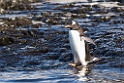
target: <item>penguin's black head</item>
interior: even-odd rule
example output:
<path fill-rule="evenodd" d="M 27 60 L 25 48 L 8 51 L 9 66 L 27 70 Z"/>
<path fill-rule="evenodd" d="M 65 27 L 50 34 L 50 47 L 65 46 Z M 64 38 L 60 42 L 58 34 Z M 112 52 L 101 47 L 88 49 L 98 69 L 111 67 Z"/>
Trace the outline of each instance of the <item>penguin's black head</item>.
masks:
<path fill-rule="evenodd" d="M 68 22 L 68 23 L 65 27 L 65 28 L 69 28 L 73 30 L 77 30 L 81 28 L 80 27 L 79 24 L 75 21 L 70 21 L 72 22 Z"/>

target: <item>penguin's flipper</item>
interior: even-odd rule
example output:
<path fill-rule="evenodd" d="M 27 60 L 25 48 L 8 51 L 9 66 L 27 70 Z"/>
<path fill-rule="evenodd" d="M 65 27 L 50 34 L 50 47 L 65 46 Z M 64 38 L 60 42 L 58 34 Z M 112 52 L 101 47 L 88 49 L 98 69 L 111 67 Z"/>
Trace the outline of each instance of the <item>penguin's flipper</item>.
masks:
<path fill-rule="evenodd" d="M 93 44 L 97 46 L 95 42 L 90 38 L 88 37 L 82 36 L 81 39 L 82 39 Z"/>

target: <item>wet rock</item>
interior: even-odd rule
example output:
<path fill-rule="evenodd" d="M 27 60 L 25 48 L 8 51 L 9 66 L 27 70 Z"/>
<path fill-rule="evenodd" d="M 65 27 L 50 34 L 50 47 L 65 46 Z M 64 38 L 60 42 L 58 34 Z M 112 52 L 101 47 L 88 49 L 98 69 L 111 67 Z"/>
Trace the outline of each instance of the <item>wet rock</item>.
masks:
<path fill-rule="evenodd" d="M 5 35 L 1 35 L 0 38 L 0 46 L 4 46 L 14 43 L 14 39 L 12 37 Z"/>
<path fill-rule="evenodd" d="M 69 4 L 68 4 L 58 7 L 59 8 L 70 8 L 76 6 L 72 3 L 71 3 Z"/>
<path fill-rule="evenodd" d="M 51 11 L 51 15 L 58 17 L 60 17 L 64 16 L 64 13 L 62 12 L 54 12 L 52 13 Z"/>
<path fill-rule="evenodd" d="M 20 39 L 15 42 L 18 42 L 18 44 L 23 45 L 23 44 L 27 44 L 28 42 L 28 41 L 24 39 Z"/>
<path fill-rule="evenodd" d="M 54 25 L 59 24 L 59 22 L 58 18 L 52 17 L 49 18 L 45 20 L 47 21 L 44 21 L 48 24 L 50 24 Z"/>
<path fill-rule="evenodd" d="M 118 22 L 117 20 L 117 23 L 124 24 L 124 21 L 123 20 L 119 20 Z"/>
<path fill-rule="evenodd" d="M 13 0 L 9 1 L 11 0 L 5 0 L 7 1 L 2 1 L 4 2 L 0 3 L 0 8 L 2 8 L 6 10 L 34 10 L 34 6 L 30 5 L 30 3 L 37 2 L 40 0 L 24 0 L 26 1 L 18 0 Z"/>
<path fill-rule="evenodd" d="M 124 6 L 124 3 L 119 3 L 116 5 Z"/>
<path fill-rule="evenodd" d="M 94 8 L 100 8 L 100 5 L 98 4 L 96 4 L 91 6 Z"/>
<path fill-rule="evenodd" d="M 124 36 L 121 36 L 121 40 L 124 41 Z"/>
<path fill-rule="evenodd" d="M 37 30 L 29 30 L 27 31 L 31 36 L 35 37 L 36 36 Z"/>
<path fill-rule="evenodd" d="M 86 14 L 72 14 L 72 18 L 74 19 L 75 18 L 86 18 Z"/>
<path fill-rule="evenodd" d="M 72 13 L 81 14 L 82 13 L 86 13 L 87 9 L 82 8 L 80 9 L 76 10 L 78 9 L 73 9 L 69 11 Z"/>
<path fill-rule="evenodd" d="M 111 20 L 111 17 L 109 17 L 105 16 L 107 17 L 103 16 L 102 15 L 101 20 L 103 20 L 103 22 L 105 22 Z"/>
<path fill-rule="evenodd" d="M 6 13 L 5 9 L 1 8 L 0 9 L 0 15 L 5 15 Z"/>
<path fill-rule="evenodd" d="M 43 17 L 41 16 L 39 17 L 34 17 L 34 20 L 37 21 L 41 21 Z"/>
<path fill-rule="evenodd" d="M 120 17 L 124 18 L 124 13 L 123 13 L 119 15 L 122 16 Z"/>
<path fill-rule="evenodd" d="M 43 18 L 38 18 L 49 25 L 56 25 L 65 23 L 65 19 L 61 16 L 65 16 L 64 15 L 63 13 L 55 12 L 56 13 L 50 12 L 43 12 L 41 13 L 42 17 Z M 56 16 L 56 17 L 55 18 L 55 16 Z"/>
<path fill-rule="evenodd" d="M 94 22 L 102 22 L 102 20 L 100 19 L 95 18 L 90 21 Z"/>
<path fill-rule="evenodd" d="M 25 30 L 20 30 L 20 32 L 24 35 L 28 35 L 28 32 Z"/>
<path fill-rule="evenodd" d="M 40 14 L 44 17 L 48 16 L 52 13 L 50 12 L 43 12 Z"/>
<path fill-rule="evenodd" d="M 42 48 L 38 50 L 38 52 L 43 53 L 47 53 L 49 50 L 47 46 L 46 46 L 42 47 Z"/>
<path fill-rule="evenodd" d="M 84 7 L 89 8 L 92 6 L 88 4 L 86 5 L 87 4 L 83 5 L 80 6 Z"/>
<path fill-rule="evenodd" d="M 122 20 L 112 20 L 114 21 L 110 22 L 110 24 L 120 24 L 118 23 L 123 24 L 124 24 L 124 21 Z"/>
<path fill-rule="evenodd" d="M 123 12 L 124 10 L 122 8 L 116 7 L 114 7 L 110 10 L 113 12 Z"/>
<path fill-rule="evenodd" d="M 32 21 L 28 18 L 24 17 L 17 17 L 15 18 L 11 18 L 5 19 L 5 23 L 7 27 L 14 28 L 16 28 L 20 26 L 24 27 L 28 27 L 31 23 L 32 25 Z M 4 27 L 3 26 L 3 28 L 4 28 Z"/>
<path fill-rule="evenodd" d="M 41 36 L 43 35 L 39 33 L 38 30 L 34 30 L 30 29 L 32 30 L 20 30 L 20 31 L 24 38 L 25 37 L 30 37 L 28 38 L 33 37 L 34 37 L 34 38 L 39 36 L 40 34 Z"/>
<path fill-rule="evenodd" d="M 33 28 L 37 28 L 42 27 L 42 24 L 40 23 L 36 23 L 38 24 L 33 24 L 32 26 Z"/>

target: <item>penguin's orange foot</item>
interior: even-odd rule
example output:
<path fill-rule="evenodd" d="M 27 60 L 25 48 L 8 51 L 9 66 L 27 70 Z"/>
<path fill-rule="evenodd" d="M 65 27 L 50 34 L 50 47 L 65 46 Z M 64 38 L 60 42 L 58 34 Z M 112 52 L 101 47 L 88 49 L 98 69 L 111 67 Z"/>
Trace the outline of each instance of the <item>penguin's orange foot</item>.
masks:
<path fill-rule="evenodd" d="M 82 65 L 78 65 L 75 63 L 69 63 L 70 66 L 78 68 L 82 68 Z"/>
<path fill-rule="evenodd" d="M 75 63 L 69 63 L 70 66 L 75 67 L 78 65 Z"/>

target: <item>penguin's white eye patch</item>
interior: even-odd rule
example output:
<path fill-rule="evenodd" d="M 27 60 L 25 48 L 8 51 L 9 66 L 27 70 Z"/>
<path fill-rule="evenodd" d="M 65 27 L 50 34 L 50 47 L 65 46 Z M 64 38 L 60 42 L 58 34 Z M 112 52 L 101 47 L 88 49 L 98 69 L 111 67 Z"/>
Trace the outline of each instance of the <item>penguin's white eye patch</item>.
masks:
<path fill-rule="evenodd" d="M 74 21 L 72 21 L 72 25 L 76 24 L 76 22 Z"/>

